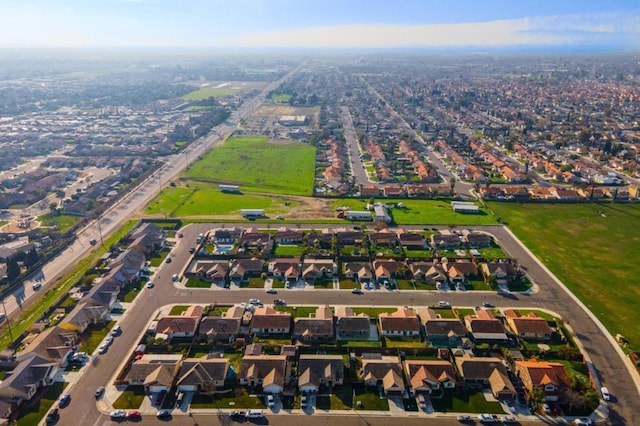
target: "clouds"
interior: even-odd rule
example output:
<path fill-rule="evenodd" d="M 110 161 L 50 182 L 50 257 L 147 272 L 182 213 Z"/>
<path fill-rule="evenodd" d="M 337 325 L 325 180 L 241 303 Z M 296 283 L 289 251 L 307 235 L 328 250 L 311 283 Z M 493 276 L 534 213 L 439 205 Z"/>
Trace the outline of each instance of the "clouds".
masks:
<path fill-rule="evenodd" d="M 480 14 L 477 1 L 458 4 L 456 11 L 441 2 L 407 0 L 397 7 L 373 0 L 325 0 L 319 3 L 302 0 L 194 0 L 188 1 L 166 0 L 86 0 L 28 1 L 4 0 L 0 4 L 0 47 L 44 46 L 105 47 L 119 46 L 228 47 L 311 47 L 334 48 L 457 47 L 544 46 L 610 46 L 614 48 L 640 48 L 640 9 L 613 11 L 601 10 L 604 2 L 585 3 L 586 13 L 566 12 L 566 3 L 558 2 L 565 9 L 551 8 L 556 14 L 537 15 L 531 7 L 514 11 L 516 2 L 510 2 L 501 9 L 499 1 L 488 1 Z M 594 11 L 586 7 L 600 7 Z"/>

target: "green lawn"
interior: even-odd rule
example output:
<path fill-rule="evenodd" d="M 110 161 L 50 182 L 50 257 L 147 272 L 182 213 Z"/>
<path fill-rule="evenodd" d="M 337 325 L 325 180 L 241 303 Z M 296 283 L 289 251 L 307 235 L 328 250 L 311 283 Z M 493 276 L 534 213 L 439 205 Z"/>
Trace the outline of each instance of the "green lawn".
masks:
<path fill-rule="evenodd" d="M 272 288 L 281 289 L 285 288 L 285 282 L 280 279 L 276 278 L 273 278 L 272 283 Z"/>
<path fill-rule="evenodd" d="M 163 249 L 163 250 L 155 252 L 153 254 L 149 262 L 150 262 L 150 266 L 155 267 L 156 267 L 160 266 L 170 251 L 169 249 Z"/>
<path fill-rule="evenodd" d="M 196 393 L 193 398 L 191 405 L 191 408 L 196 409 L 205 409 L 209 408 L 228 409 L 236 408 L 251 409 L 263 409 L 267 408 L 263 399 L 249 395 L 248 391 L 243 387 L 238 387 L 226 394 L 218 394 L 214 396 L 210 396 Z"/>
<path fill-rule="evenodd" d="M 351 386 L 338 386 L 334 388 L 329 396 L 316 396 L 316 407 L 320 410 L 351 410 L 353 407 L 353 391 Z"/>
<path fill-rule="evenodd" d="M 399 337 L 384 337 L 385 346 L 388 348 L 405 349 L 424 349 L 426 346 L 426 342 L 421 342 L 419 338 Z"/>
<path fill-rule="evenodd" d="M 133 284 L 128 287 L 128 291 L 122 296 L 122 301 L 128 303 L 132 302 L 139 293 L 145 283 L 144 279 L 139 281 Z"/>
<path fill-rule="evenodd" d="M 214 309 L 208 312 L 208 316 L 221 316 L 225 314 L 227 314 L 226 313 L 230 307 L 231 306 L 217 305 L 216 305 Z"/>
<path fill-rule="evenodd" d="M 248 283 L 246 283 L 246 287 L 251 288 L 264 288 L 265 283 L 263 279 L 260 277 L 251 277 Z M 242 287 L 245 287 L 245 283 L 243 283 Z"/>
<path fill-rule="evenodd" d="M 354 408 L 358 410 L 366 410 L 389 411 L 389 407 L 388 400 L 379 396 L 376 388 L 372 388 L 361 386 L 354 386 L 355 393 Z"/>
<path fill-rule="evenodd" d="M 280 256 L 284 257 L 295 256 L 301 256 L 303 253 L 302 246 L 298 245 L 276 245 L 275 250 L 274 256 Z"/>
<path fill-rule="evenodd" d="M 309 317 L 309 314 L 315 314 L 317 307 L 305 306 L 275 306 L 274 308 L 279 311 L 287 312 L 291 313 L 293 318 L 301 317 L 305 318 Z"/>
<path fill-rule="evenodd" d="M 90 354 L 97 348 L 115 324 L 115 321 L 111 321 L 103 324 L 93 324 L 89 325 L 80 338 L 81 342 L 81 350 Z"/>
<path fill-rule="evenodd" d="M 367 347 L 371 347 L 378 348 L 382 346 L 381 342 L 378 340 L 373 341 L 365 340 L 338 340 L 338 345 L 342 348 L 352 348 Z"/>
<path fill-rule="evenodd" d="M 292 95 L 287 93 L 273 93 L 272 95 L 271 93 L 271 98 L 274 102 L 283 103 L 288 103 L 289 101 L 292 97 Z"/>
<path fill-rule="evenodd" d="M 204 88 L 196 90 L 187 94 L 182 97 L 185 100 L 189 100 L 196 101 L 203 100 L 207 99 L 211 97 L 220 97 L 224 96 L 235 95 L 243 90 L 239 88 L 224 87 L 219 88 Z"/>
<path fill-rule="evenodd" d="M 406 250 L 406 248 L 404 252 L 406 257 L 416 259 L 416 258 L 421 259 L 427 259 L 432 258 L 432 255 L 431 250 Z"/>
<path fill-rule="evenodd" d="M 211 288 L 212 284 L 213 283 L 209 282 L 199 279 L 197 279 L 191 278 L 193 279 L 188 279 L 187 284 L 186 282 L 185 287 L 192 288 Z"/>
<path fill-rule="evenodd" d="M 339 285 L 340 289 L 348 289 L 361 288 L 361 284 L 352 280 L 353 279 L 341 279 Z"/>
<path fill-rule="evenodd" d="M 78 216 L 72 215 L 66 215 L 62 214 L 60 215 L 52 213 L 47 214 L 43 215 L 38 218 L 42 223 L 43 226 L 47 227 L 51 227 L 55 226 L 55 233 L 63 233 L 81 221 L 83 218 Z"/>
<path fill-rule="evenodd" d="M 505 413 L 499 402 L 490 402 L 486 400 L 481 392 L 476 392 L 471 390 L 457 389 L 454 391 L 445 391 L 441 397 L 434 395 L 430 398 L 435 410 L 442 412 L 482 413 L 499 414 Z"/>
<path fill-rule="evenodd" d="M 478 249 L 482 257 L 486 260 L 490 260 L 505 259 L 510 257 L 499 247 L 488 247 L 484 248 Z"/>
<path fill-rule="evenodd" d="M 48 387 L 41 398 L 34 398 L 34 400 L 25 402 L 20 407 L 18 411 L 17 421 L 20 426 L 35 426 L 39 424 L 54 405 L 61 394 L 68 384 L 69 383 L 55 382 Z"/>
<path fill-rule="evenodd" d="M 435 284 L 428 284 L 421 281 L 408 280 L 404 279 L 398 279 L 397 281 L 399 290 L 436 290 Z"/>
<path fill-rule="evenodd" d="M 398 307 L 372 307 L 368 308 L 354 307 L 353 310 L 354 314 L 358 314 L 363 313 L 367 315 L 371 318 L 377 318 L 380 313 L 391 313 L 396 311 Z"/>
<path fill-rule="evenodd" d="M 116 409 L 138 409 L 141 405 L 145 397 L 145 392 L 143 386 L 130 386 L 122 392 L 118 398 L 114 401 L 113 406 Z"/>
<path fill-rule="evenodd" d="M 439 308 L 435 307 L 437 308 L 433 308 L 436 314 L 440 315 L 441 318 L 456 318 L 456 316 L 453 310 L 449 308 Z"/>
<path fill-rule="evenodd" d="M 461 226 L 470 225 L 478 225 L 497 224 L 496 219 L 489 213 L 487 209 L 481 208 L 481 213 L 477 214 L 465 214 L 453 212 L 449 203 L 444 201 L 432 200 L 420 200 L 408 199 L 401 201 L 407 208 L 399 209 L 391 209 L 390 213 L 397 224 L 416 225 L 430 224 L 431 225 L 448 225 L 453 224 Z M 332 209 L 341 206 L 346 206 L 356 210 L 365 210 L 369 199 L 338 199 L 332 204 Z M 375 202 L 390 203 L 389 199 L 376 199 Z"/>
<path fill-rule="evenodd" d="M 169 315 L 173 315 L 172 316 L 176 315 L 180 315 L 184 312 L 189 308 L 189 305 L 176 305 L 172 307 L 169 313 Z"/>
<path fill-rule="evenodd" d="M 640 221 L 640 205 L 636 204 L 536 204 L 490 203 L 489 207 L 503 220 L 518 237 L 540 260 L 544 262 L 565 285 L 584 302 L 608 329 L 612 335 L 619 333 L 629 339 L 629 350 L 640 350 L 640 328 L 637 324 L 637 301 L 640 297 L 640 286 L 636 285 L 640 270 L 637 260 L 640 256 L 640 234 L 636 230 Z"/>
<path fill-rule="evenodd" d="M 298 142 L 283 144 L 268 142 L 267 137 L 232 137 L 226 141 L 224 145 L 213 149 L 199 161 L 190 166 L 183 178 L 196 180 L 202 182 L 210 182 L 240 185 L 242 190 L 272 193 L 303 195 L 311 195 L 314 181 L 315 147 Z M 244 208 L 257 208 L 252 205 Z"/>

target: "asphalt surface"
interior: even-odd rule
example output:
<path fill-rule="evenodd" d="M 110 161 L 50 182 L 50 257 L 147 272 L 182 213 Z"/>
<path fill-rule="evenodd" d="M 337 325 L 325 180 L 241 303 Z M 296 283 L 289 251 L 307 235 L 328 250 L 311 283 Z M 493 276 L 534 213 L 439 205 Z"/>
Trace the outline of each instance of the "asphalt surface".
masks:
<path fill-rule="evenodd" d="M 261 289 L 224 290 L 177 288 L 171 280 L 172 274 L 180 274 L 192 255 L 187 252 L 199 233 L 206 232 L 216 226 L 211 224 L 191 224 L 183 230 L 184 238 L 177 239 L 177 244 L 170 254 L 173 262 L 161 264 L 154 276 L 155 288 L 144 289 L 135 301 L 135 305 L 121 322 L 123 333 L 116 339 L 107 353 L 96 357 L 93 363 L 71 388 L 72 404 L 61 412 L 61 424 L 77 424 L 88 425 L 109 423 L 108 415 L 99 412 L 93 401 L 87 401 L 87 396 L 92 396 L 96 388 L 110 383 L 115 372 L 119 370 L 124 357 L 132 352 L 158 309 L 166 305 L 196 303 L 201 304 L 246 302 L 251 298 L 259 298 L 265 303 L 271 303 L 273 298 L 283 298 L 289 304 L 304 304 L 400 306 L 415 306 L 432 305 L 441 300 L 449 301 L 453 306 L 477 306 L 484 302 L 490 302 L 498 307 L 539 308 L 551 310 L 563 316 L 578 336 L 596 368 L 599 376 L 617 399 L 609 404 L 611 424 L 634 424 L 635 415 L 639 407 L 636 386 L 611 344 L 591 318 L 562 291 L 549 276 L 502 227 L 478 227 L 492 232 L 506 251 L 524 266 L 533 280 L 540 285 L 540 291 L 533 295 L 500 295 L 494 292 L 463 292 L 369 291 L 359 296 L 343 290 L 279 290 L 277 295 L 267 294 Z M 313 424 L 325 424 L 322 415 L 309 416 L 297 415 L 284 416 L 275 415 L 268 418 L 269 424 L 296 424 L 303 422 Z M 183 415 L 173 417 L 173 424 L 215 424 L 217 417 L 214 413 L 207 416 L 195 414 L 192 418 Z M 343 417 L 350 424 L 389 424 L 390 419 L 363 418 L 357 415 Z M 443 419 L 431 420 L 419 419 L 421 423 L 446 424 Z M 159 421 L 155 419 L 146 419 L 143 423 Z M 405 422 L 403 417 L 402 424 L 410 424 L 410 418 Z"/>

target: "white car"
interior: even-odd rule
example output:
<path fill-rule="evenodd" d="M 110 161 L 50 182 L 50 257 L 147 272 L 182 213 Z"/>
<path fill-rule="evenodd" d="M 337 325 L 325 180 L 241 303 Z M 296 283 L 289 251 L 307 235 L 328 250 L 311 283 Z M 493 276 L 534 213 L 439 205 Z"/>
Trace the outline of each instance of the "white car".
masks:
<path fill-rule="evenodd" d="M 601 387 L 600 390 L 602 396 L 605 401 L 610 401 L 611 399 L 611 395 L 609 392 L 607 387 Z"/>
<path fill-rule="evenodd" d="M 250 299 L 249 302 L 250 304 L 255 305 L 260 305 L 261 303 L 259 299 Z"/>
<path fill-rule="evenodd" d="M 591 420 L 588 418 L 576 418 L 573 423 L 578 426 L 590 426 L 593 424 Z"/>
<path fill-rule="evenodd" d="M 99 354 L 103 354 L 106 353 L 110 345 L 104 344 L 104 343 L 99 346 L 98 351 Z"/>
<path fill-rule="evenodd" d="M 443 308 L 447 308 L 451 307 L 451 304 L 449 302 L 445 301 L 439 301 L 438 304 L 439 307 Z"/>
<path fill-rule="evenodd" d="M 477 416 L 480 423 L 494 423 L 498 421 L 497 416 L 489 414 L 481 414 Z"/>
<path fill-rule="evenodd" d="M 267 406 L 271 408 L 275 406 L 275 401 L 273 395 L 269 394 L 268 396 L 267 394 Z"/>
<path fill-rule="evenodd" d="M 110 414 L 111 419 L 117 420 L 118 419 L 122 419 L 126 418 L 126 412 L 123 410 L 115 410 L 117 411 L 112 411 Z"/>
<path fill-rule="evenodd" d="M 154 287 L 154 283 L 151 281 L 150 281 L 146 283 L 145 287 L 149 289 L 153 288 Z"/>

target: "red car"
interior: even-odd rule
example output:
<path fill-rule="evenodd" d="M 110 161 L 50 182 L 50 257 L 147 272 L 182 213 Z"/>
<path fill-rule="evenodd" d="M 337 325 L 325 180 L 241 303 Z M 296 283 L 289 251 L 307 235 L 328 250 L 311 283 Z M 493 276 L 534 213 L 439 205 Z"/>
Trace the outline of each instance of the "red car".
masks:
<path fill-rule="evenodd" d="M 138 411 L 129 411 L 126 415 L 126 419 L 129 420 L 134 420 L 134 421 L 143 419 L 142 418 L 142 416 L 140 412 Z"/>

